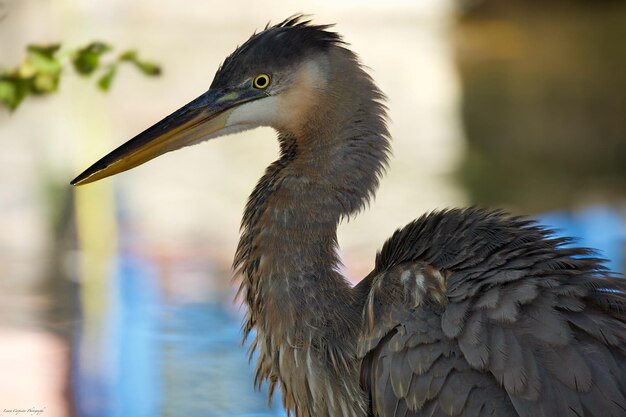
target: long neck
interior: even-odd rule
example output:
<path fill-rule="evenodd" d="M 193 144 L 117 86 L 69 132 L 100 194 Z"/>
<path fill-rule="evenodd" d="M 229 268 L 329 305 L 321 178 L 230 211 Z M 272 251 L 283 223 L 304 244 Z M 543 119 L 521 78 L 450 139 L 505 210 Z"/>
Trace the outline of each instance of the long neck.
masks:
<path fill-rule="evenodd" d="M 257 331 L 250 350 L 259 352 L 255 379 L 257 384 L 268 379 L 270 396 L 279 380 L 285 406 L 299 416 L 329 417 L 334 415 L 361 416 L 366 415 L 366 405 L 358 381 L 358 363 L 355 356 L 356 337 L 360 316 L 348 283 L 338 272 L 336 229 L 339 221 L 362 208 L 373 194 L 386 161 L 389 147 L 381 95 L 351 53 L 342 49 L 337 51 L 347 61 L 330 72 L 331 83 L 336 90 L 324 92 L 298 128 L 279 131 L 281 157 L 269 167 L 250 197 L 244 214 L 242 233 L 235 260 L 235 267 L 242 272 L 241 292 L 248 307 L 244 330 L 246 337 L 253 328 Z M 293 372 L 301 366 L 303 372 Z"/>
<path fill-rule="evenodd" d="M 282 157 L 269 167 L 250 197 L 243 220 L 241 237 L 234 265 L 243 272 L 242 292 L 250 310 L 246 331 L 254 327 L 262 315 L 264 324 L 273 323 L 273 331 L 281 332 L 278 323 L 288 326 L 308 316 L 321 318 L 329 311 L 349 303 L 349 286 L 337 272 L 338 266 L 336 228 L 341 219 L 361 209 L 372 196 L 378 184 L 378 179 L 386 163 L 389 146 L 382 95 L 351 53 L 342 49 L 336 52 L 335 60 L 344 59 L 346 65 L 338 65 L 330 71 L 329 78 L 334 90 L 323 92 L 298 130 L 278 132 Z"/>

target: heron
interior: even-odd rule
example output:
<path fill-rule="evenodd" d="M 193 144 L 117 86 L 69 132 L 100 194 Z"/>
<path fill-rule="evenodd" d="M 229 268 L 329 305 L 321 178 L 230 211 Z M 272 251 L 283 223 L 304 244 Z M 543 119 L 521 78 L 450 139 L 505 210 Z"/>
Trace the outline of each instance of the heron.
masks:
<path fill-rule="evenodd" d="M 247 201 L 233 267 L 241 276 L 240 294 L 247 307 L 243 325 L 244 338 L 251 335 L 251 350 L 257 353 L 254 385 L 268 384 L 269 398 L 279 387 L 286 410 L 297 417 L 486 416 L 626 416 L 626 282 L 608 272 L 591 250 L 575 247 L 529 219 L 480 208 L 434 210 L 396 231 L 377 253 L 373 270 L 353 287 L 339 271 L 337 224 L 362 210 L 372 200 L 391 153 L 385 97 L 343 38 L 329 25 L 319 25 L 299 14 L 256 33 L 224 60 L 206 92 L 102 158 L 72 181 L 73 185 L 87 184 L 135 167 L 162 154 L 220 136 L 268 125 L 277 131 L 280 157 L 269 166 Z"/>

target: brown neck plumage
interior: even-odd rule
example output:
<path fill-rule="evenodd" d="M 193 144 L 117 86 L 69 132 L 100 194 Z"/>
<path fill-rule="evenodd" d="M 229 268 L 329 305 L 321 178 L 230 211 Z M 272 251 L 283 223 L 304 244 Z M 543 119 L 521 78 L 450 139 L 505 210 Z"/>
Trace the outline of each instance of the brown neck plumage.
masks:
<path fill-rule="evenodd" d="M 269 167 L 249 198 L 242 224 L 242 233 L 234 263 L 242 276 L 240 291 L 248 308 L 243 330 L 246 337 L 253 328 L 257 333 L 250 349 L 259 351 L 256 375 L 257 383 L 269 378 L 271 394 L 277 379 L 282 379 L 279 359 L 289 358 L 309 364 L 313 362 L 327 370 L 329 379 L 342 365 L 345 372 L 354 373 L 354 337 L 348 337 L 358 329 L 359 312 L 354 307 L 353 293 L 348 283 L 338 271 L 336 228 L 340 220 L 361 209 L 373 195 L 387 160 L 389 144 L 381 95 L 351 53 L 341 49 L 336 52 L 344 57 L 351 70 L 340 65 L 329 74 L 336 90 L 322 92 L 296 130 L 278 132 L 282 156 Z M 287 407 L 297 394 L 297 386 L 305 386 L 315 372 L 311 370 L 299 382 L 282 380 L 283 394 Z M 346 398 L 358 396 L 359 386 L 346 385 L 340 390 L 348 390 Z M 340 102 L 354 103 L 351 107 L 341 107 Z M 354 77 L 354 65 L 359 69 L 360 77 Z"/>
<path fill-rule="evenodd" d="M 387 161 L 389 142 L 382 95 L 361 67 L 353 54 L 345 49 L 337 48 L 333 62 L 343 59 L 345 64 L 329 69 L 334 91 L 320 91 L 319 96 L 295 132 L 278 132 L 282 156 L 269 167 L 249 198 L 242 224 L 242 233 L 234 264 L 243 274 L 242 289 L 245 301 L 251 309 L 246 332 L 256 325 L 260 314 L 265 316 L 264 323 L 289 323 L 307 314 L 323 315 L 322 300 L 309 301 L 307 292 L 311 285 L 318 287 L 316 293 L 341 298 L 349 284 L 336 272 L 338 264 L 336 232 L 337 224 L 342 218 L 358 211 L 368 202 L 377 187 L 379 178 Z M 349 108 L 339 103 L 353 103 Z M 359 76 L 354 77 L 356 66 Z"/>
<path fill-rule="evenodd" d="M 345 289 L 348 285 L 336 272 L 339 261 L 336 252 L 336 227 L 341 218 L 357 212 L 369 201 L 378 185 L 378 180 L 386 164 L 389 148 L 388 132 L 385 123 L 385 109 L 381 101 L 383 97 L 370 78 L 360 67 L 354 55 L 344 49 L 337 49 L 333 62 L 343 59 L 346 63 L 330 70 L 334 91 L 321 91 L 296 132 L 280 132 L 281 157 L 269 167 L 249 198 L 242 224 L 242 234 L 234 264 L 243 273 L 242 292 L 252 312 L 246 331 L 255 325 L 257 314 L 271 314 L 265 300 L 272 294 L 285 296 L 272 307 L 284 322 L 296 307 L 300 314 L 305 314 L 307 289 L 311 284 L 321 288 Z M 353 103 L 349 108 L 339 103 Z M 355 66 L 359 69 L 357 77 L 353 70 Z"/>

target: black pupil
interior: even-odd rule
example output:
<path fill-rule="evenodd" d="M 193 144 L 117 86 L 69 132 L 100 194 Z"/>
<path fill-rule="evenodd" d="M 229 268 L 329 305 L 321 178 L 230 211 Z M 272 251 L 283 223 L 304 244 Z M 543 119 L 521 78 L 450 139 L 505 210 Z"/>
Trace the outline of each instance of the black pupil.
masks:
<path fill-rule="evenodd" d="M 263 76 L 257 78 L 257 86 L 260 87 L 265 87 L 267 83 L 267 77 Z"/>

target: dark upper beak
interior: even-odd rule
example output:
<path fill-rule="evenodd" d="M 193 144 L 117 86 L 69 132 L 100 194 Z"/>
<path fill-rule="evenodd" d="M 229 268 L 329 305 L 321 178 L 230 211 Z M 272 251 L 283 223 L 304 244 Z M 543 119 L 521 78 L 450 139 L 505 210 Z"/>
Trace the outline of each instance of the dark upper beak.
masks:
<path fill-rule="evenodd" d="M 90 183 L 136 167 L 160 155 L 219 135 L 220 130 L 227 126 L 229 114 L 240 104 L 261 98 L 266 96 L 265 92 L 247 87 L 224 89 L 211 89 L 202 95 L 122 145 L 96 162 L 73 180 L 71 184 L 76 186 Z"/>

